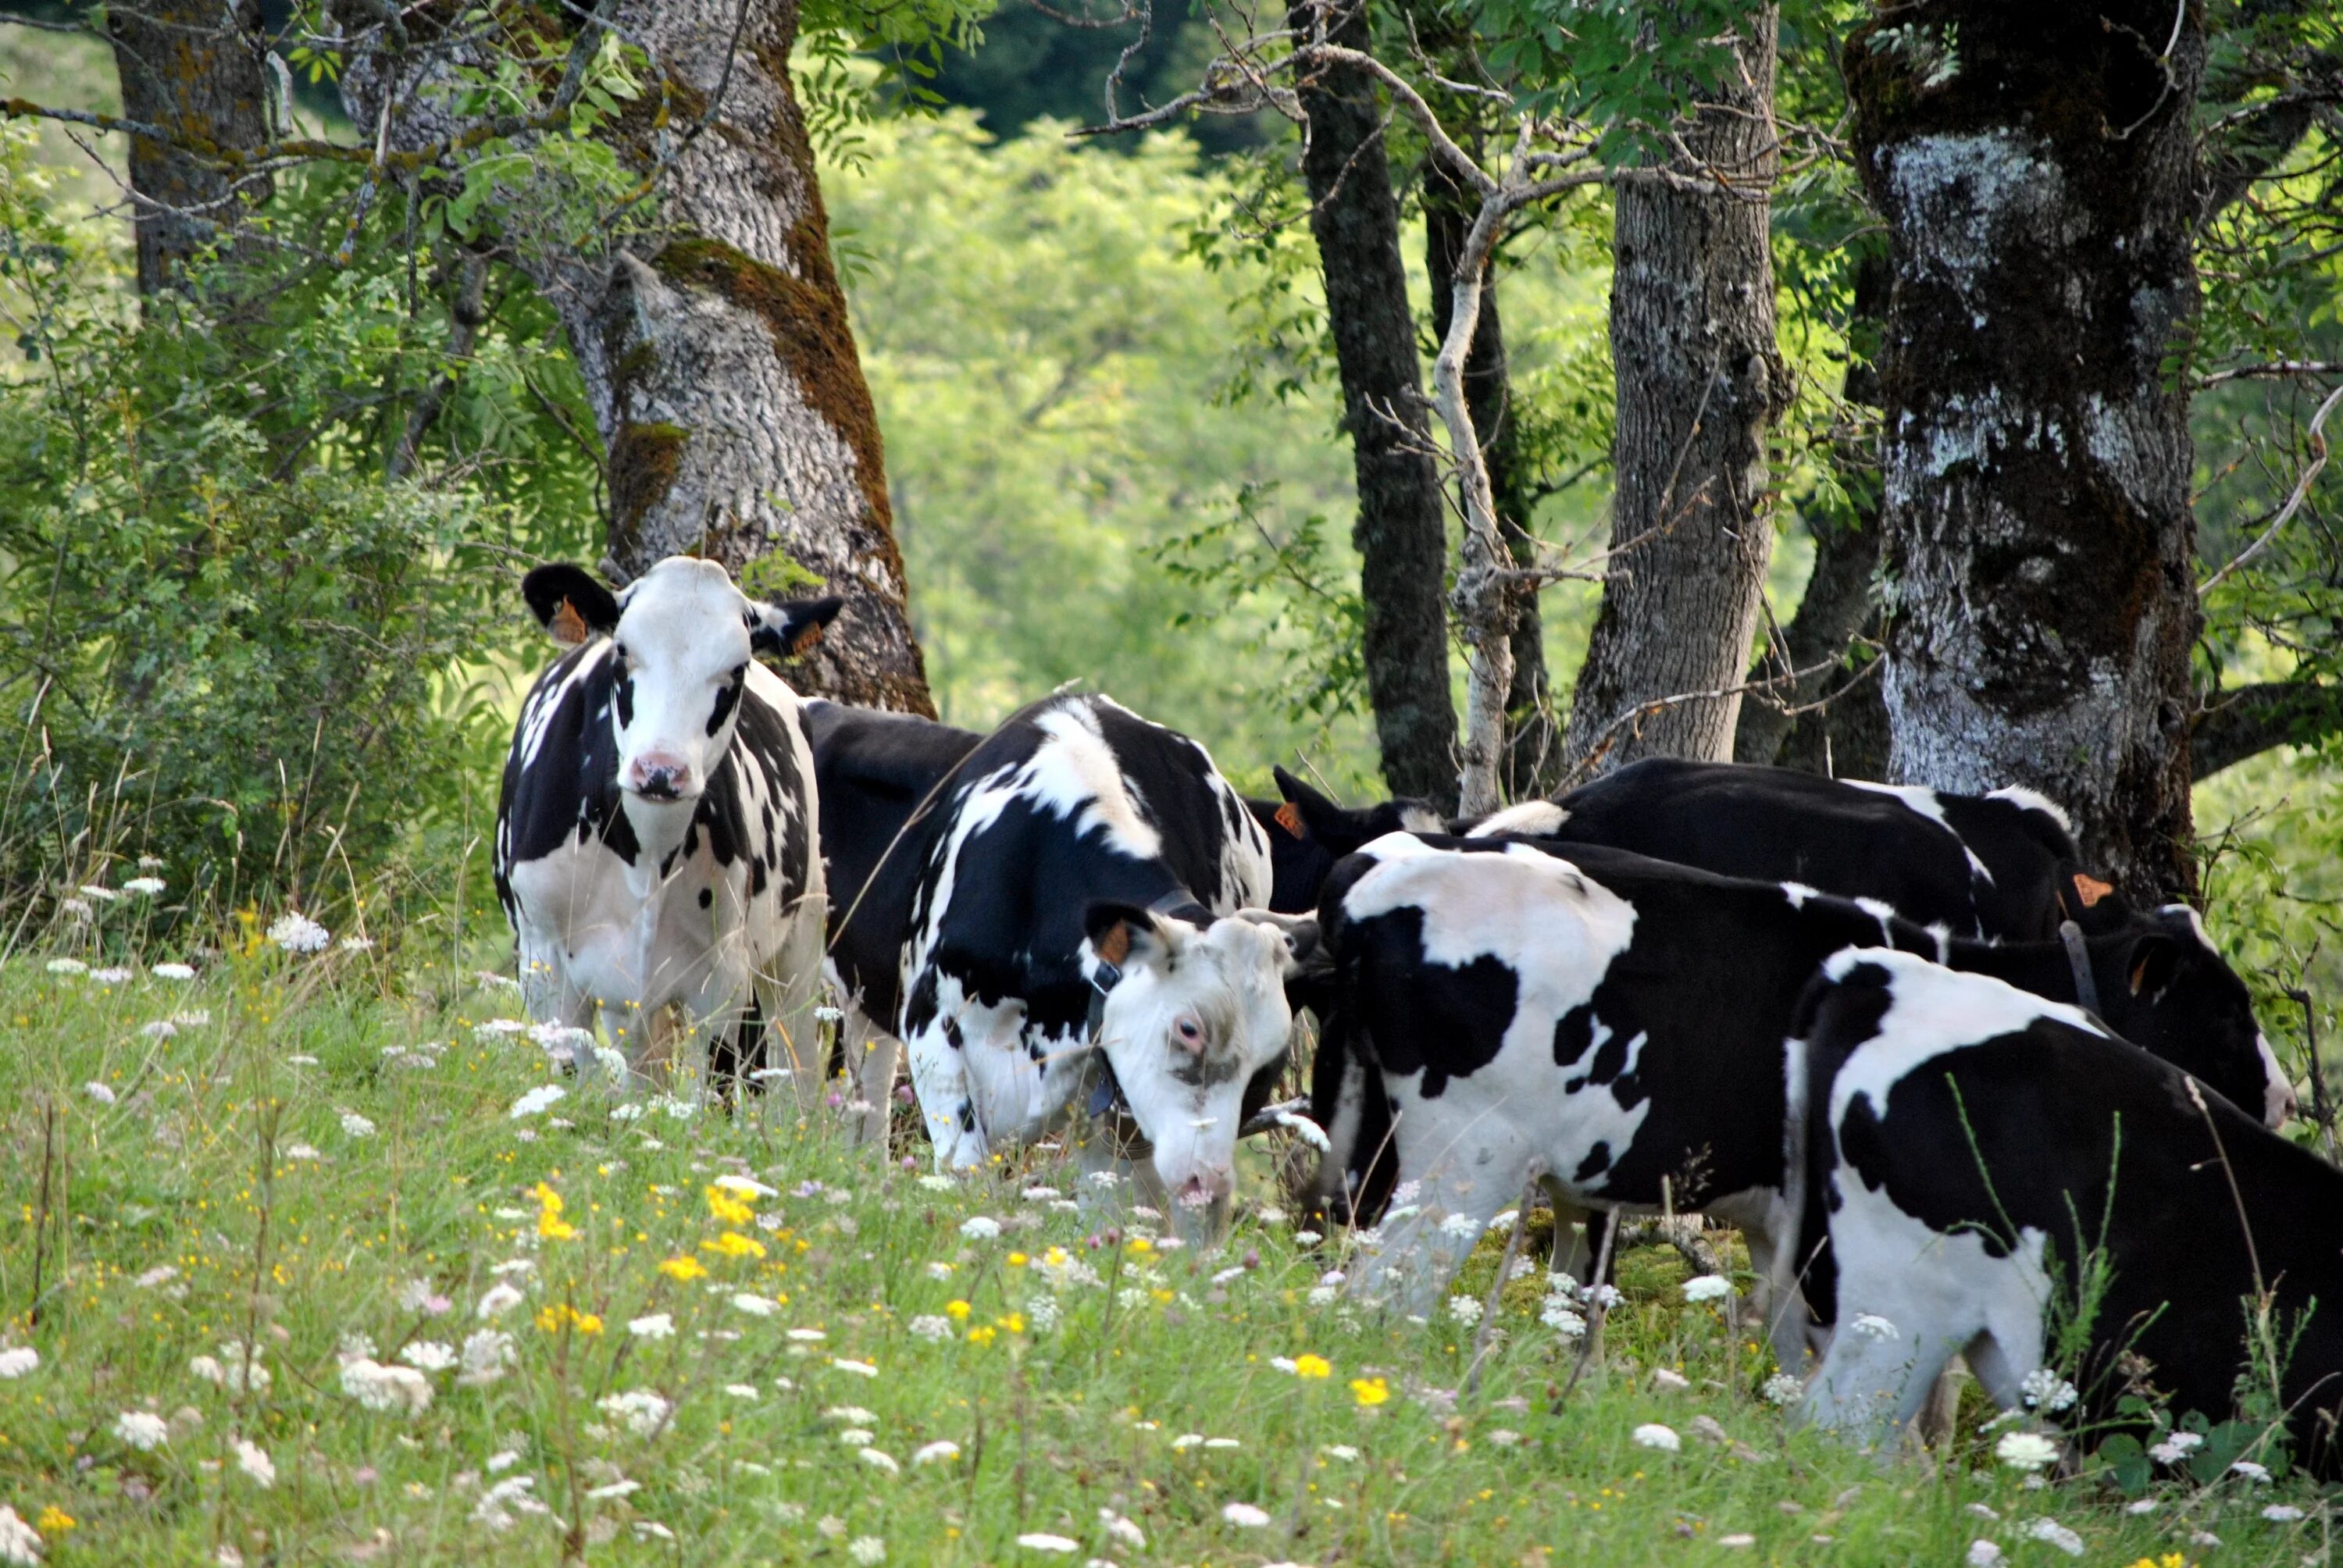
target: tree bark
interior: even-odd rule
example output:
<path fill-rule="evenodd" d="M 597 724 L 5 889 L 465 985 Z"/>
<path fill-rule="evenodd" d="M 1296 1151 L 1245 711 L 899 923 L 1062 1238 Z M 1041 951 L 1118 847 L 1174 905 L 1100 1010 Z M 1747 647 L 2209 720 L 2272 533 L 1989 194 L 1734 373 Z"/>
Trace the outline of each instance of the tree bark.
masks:
<path fill-rule="evenodd" d="M 1535 541 L 1529 530 L 1533 504 L 1516 424 L 1511 414 L 1509 374 L 1493 260 L 1484 271 L 1481 312 L 1463 369 L 1463 386 L 1474 428 L 1481 433 L 1497 518 L 1516 565 L 1526 568 L 1537 565 Z M 1517 799 L 1541 795 L 1555 779 L 1559 737 L 1553 720 L 1539 604 L 1534 588 L 1526 588 L 1516 598 L 1511 642 L 1513 661 L 1503 774 L 1507 795 Z M 1463 189 L 1436 156 L 1424 165 L 1425 265 L 1431 284 L 1431 318 L 1436 335 L 1443 331 L 1453 314 L 1456 265 L 1480 203 L 1476 195 Z"/>
<path fill-rule="evenodd" d="M 2018 783 L 2043 790 L 2071 810 L 2085 855 L 2135 900 L 2194 894 L 2189 789 L 2190 647 L 2197 628 L 2187 398 L 2163 367 L 2189 327 L 2197 292 L 2191 237 L 2197 196 L 2190 115 L 2205 55 L 2201 9 L 2145 0 L 2015 9 L 1983 0 L 1927 0 L 1855 31 L 1845 49 L 1859 170 L 1888 226 L 1896 276 L 1884 354 L 1884 520 L 1895 598 L 1886 675 L 1893 779 L 1970 792 Z"/>
<path fill-rule="evenodd" d="M 106 16 L 117 67 L 125 118 L 170 130 L 179 145 L 161 145 L 143 136 L 132 136 L 127 172 L 136 201 L 134 216 L 138 292 L 143 298 L 180 285 L 188 260 L 218 236 L 232 233 L 245 209 L 273 196 L 273 180 L 266 173 L 239 178 L 191 147 L 246 152 L 263 146 L 269 136 L 267 41 L 257 0 L 136 0 L 134 5 L 108 7 Z"/>
<path fill-rule="evenodd" d="M 1456 798 L 1456 717 L 1450 687 L 1443 578 L 1446 556 L 1444 518 L 1399 236 L 1399 216 L 1373 79 L 1358 66 L 1327 63 L 1296 84 L 1309 126 L 1302 160 L 1343 395 L 1345 427 L 1353 438 L 1358 506 L 1353 538 L 1361 558 L 1363 661 L 1386 783 L 1393 792 L 1452 807 Z M 1371 44 L 1360 9 L 1328 15 L 1306 1 L 1290 11 L 1289 25 L 1309 35 L 1324 20 L 1326 42 L 1363 50 Z"/>
<path fill-rule="evenodd" d="M 1765 436 L 1790 389 L 1776 344 L 1766 193 L 1778 166 L 1773 116 L 1776 13 L 1762 5 L 1742 19 L 1733 75 L 1678 120 L 1692 174 L 1709 171 L 1737 187 L 1732 196 L 1624 183 L 1616 191 L 1611 329 L 1617 404 L 1614 518 L 1603 602 L 1574 697 L 1564 754 L 1578 778 L 1647 755 L 1729 759 L 1771 547 Z"/>
<path fill-rule="evenodd" d="M 791 668 L 793 686 L 845 701 L 933 716 L 922 657 L 910 623 L 875 414 L 832 261 L 812 150 L 786 68 L 799 18 L 795 0 L 622 0 L 601 8 L 613 32 L 647 50 L 653 65 L 646 95 L 603 132 L 627 166 L 659 176 L 656 231 L 596 255 L 518 253 L 518 259 L 558 312 L 607 448 L 610 568 L 632 576 L 668 554 L 694 553 L 723 563 L 757 592 L 836 593 L 848 601 L 832 634 Z M 345 75 L 345 96 L 357 123 L 374 126 L 387 88 L 398 85 L 394 145 L 418 146 L 455 129 L 438 85 L 447 64 L 419 43 L 363 55 Z M 367 25 L 377 14 L 364 0 L 341 0 L 347 25 Z"/>

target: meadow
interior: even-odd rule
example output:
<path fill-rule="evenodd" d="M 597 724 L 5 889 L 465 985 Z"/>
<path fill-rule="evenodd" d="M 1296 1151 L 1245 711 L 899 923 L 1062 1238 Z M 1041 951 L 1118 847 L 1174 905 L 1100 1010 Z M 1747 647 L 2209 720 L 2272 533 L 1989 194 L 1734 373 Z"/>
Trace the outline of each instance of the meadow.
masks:
<path fill-rule="evenodd" d="M 1881 1462 L 1785 1425 L 1758 1324 L 1742 1322 L 1664 1246 L 1630 1251 L 1593 1356 L 1580 1330 L 1595 1303 L 1561 1300 L 1525 1255 L 1496 1280 L 1513 1227 L 1493 1229 L 1443 1314 L 1422 1323 L 1363 1313 L 1334 1291 L 1345 1247 L 1281 1210 L 1271 1151 L 1255 1151 L 1235 1231 L 1217 1251 L 1179 1248 L 1149 1214 L 1079 1186 L 1064 1151 L 1046 1145 L 969 1181 L 931 1175 L 918 1146 L 852 1148 L 837 1094 L 806 1116 L 781 1093 L 726 1111 L 692 1092 L 622 1097 L 568 1070 L 520 1020 L 499 935 L 377 942 L 301 920 L 225 920 L 177 963 L 143 934 L 169 893 L 83 891 L 90 914 L 0 964 L 0 1561 L 57 1564 L 394 1563 L 1463 1563 L 2326 1562 L 2330 1523 L 2315 1491 L 2300 1480 L 2248 1481 L 2209 1444 L 2125 1492 L 2088 1458 L 2062 1480 L 2011 1432 L 2037 1422 L 1970 1408 L 1948 1453 Z"/>

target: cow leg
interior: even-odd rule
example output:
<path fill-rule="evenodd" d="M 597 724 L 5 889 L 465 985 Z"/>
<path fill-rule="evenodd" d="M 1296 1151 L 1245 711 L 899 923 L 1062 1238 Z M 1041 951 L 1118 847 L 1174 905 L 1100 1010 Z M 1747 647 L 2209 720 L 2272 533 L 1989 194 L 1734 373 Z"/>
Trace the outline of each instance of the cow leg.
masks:
<path fill-rule="evenodd" d="M 974 1104 L 961 1050 L 947 1040 L 940 1018 L 912 1032 L 904 1041 L 915 1096 L 932 1144 L 938 1171 L 946 1172 L 983 1167 L 989 1152 Z M 974 1049 L 989 1049 L 980 1041 Z"/>
<path fill-rule="evenodd" d="M 1503 1120 L 1490 1117 L 1475 1120 L 1455 1138 L 1441 1137 L 1438 1126 L 1422 1128 L 1426 1135 L 1402 1151 L 1400 1191 L 1413 1182 L 1415 1211 L 1382 1227 L 1382 1241 L 1351 1274 L 1346 1289 L 1371 1301 L 1381 1297 L 1411 1315 L 1428 1315 L 1492 1219 L 1509 1204 L 1520 1201 L 1535 1152 Z M 1427 1146 L 1440 1150 L 1420 1172 L 1407 1151 Z"/>
<path fill-rule="evenodd" d="M 753 990 L 736 1027 L 720 1029 L 709 1037 L 708 1050 L 708 1084 L 710 1094 L 727 1108 L 733 1106 L 745 1083 L 756 1085 L 753 1074 L 762 1066 L 768 1054 L 766 1048 L 767 1031 L 760 997 Z"/>
<path fill-rule="evenodd" d="M 884 1151 L 894 1085 L 903 1050 L 902 1041 L 881 1028 L 863 1011 L 856 999 L 847 999 L 838 1028 L 850 1065 L 860 1054 L 859 1070 L 855 1072 L 860 1100 L 870 1106 L 858 1123 L 855 1141 L 860 1144 L 877 1144 Z"/>
<path fill-rule="evenodd" d="M 1975 1304 L 1959 1294 L 1931 1297 L 1900 1288 L 1902 1282 L 1858 1279 L 1852 1270 L 1843 1275 L 1839 1293 L 1840 1319 L 1828 1351 L 1800 1406 L 1801 1421 L 1855 1437 L 1867 1451 L 1885 1454 L 1931 1398 L 1950 1359 L 1979 1331 Z"/>

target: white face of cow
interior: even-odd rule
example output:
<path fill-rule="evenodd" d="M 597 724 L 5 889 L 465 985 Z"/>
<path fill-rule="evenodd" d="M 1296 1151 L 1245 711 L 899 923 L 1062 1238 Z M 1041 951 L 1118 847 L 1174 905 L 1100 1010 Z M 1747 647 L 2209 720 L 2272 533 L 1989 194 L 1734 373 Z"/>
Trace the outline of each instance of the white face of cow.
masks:
<path fill-rule="evenodd" d="M 638 800 L 660 804 L 694 802 L 704 792 L 732 740 L 753 656 L 799 651 L 816 640 L 840 607 L 836 598 L 779 606 L 747 598 L 718 563 L 676 557 L 662 560 L 616 595 L 576 567 L 548 567 L 530 573 L 523 590 L 557 641 L 577 644 L 598 633 L 610 637 L 615 683 L 610 708 L 620 787 Z"/>
<path fill-rule="evenodd" d="M 1247 910 L 1202 927 L 1121 905 L 1100 904 L 1091 908 L 1086 967 L 1103 977 L 1107 965 L 1121 974 L 1105 997 L 1098 1036 L 1133 1117 L 1151 1144 L 1154 1172 L 1179 1206 L 1222 1217 L 1228 1207 L 1243 1094 L 1252 1078 L 1285 1050 L 1292 1020 L 1284 984 L 1317 944 L 1315 920 Z"/>

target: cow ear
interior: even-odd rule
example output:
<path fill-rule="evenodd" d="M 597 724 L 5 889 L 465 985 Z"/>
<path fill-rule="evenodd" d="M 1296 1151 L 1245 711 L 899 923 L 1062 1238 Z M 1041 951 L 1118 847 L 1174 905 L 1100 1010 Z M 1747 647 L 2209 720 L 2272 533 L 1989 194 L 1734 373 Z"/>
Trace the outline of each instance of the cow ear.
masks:
<path fill-rule="evenodd" d="M 1332 970 L 1331 958 L 1322 946 L 1320 924 L 1315 917 L 1282 914 L 1262 909 L 1250 908 L 1238 910 L 1235 917 L 1278 931 L 1283 940 L 1282 974 L 1286 980 Z"/>
<path fill-rule="evenodd" d="M 1176 955 L 1179 940 L 1172 925 L 1144 908 L 1115 900 L 1093 900 L 1085 909 L 1085 931 L 1095 964 L 1122 973 L 1140 967 L 1163 967 Z M 1111 980 L 1101 975 L 1099 983 L 1112 984 Z"/>
<path fill-rule="evenodd" d="M 843 607 L 842 598 L 828 598 L 778 605 L 751 600 L 747 615 L 753 652 L 769 658 L 789 658 L 802 655 L 820 641 L 828 627 Z"/>
<path fill-rule="evenodd" d="M 2141 936 L 2134 944 L 2126 960 L 2129 992 L 2135 996 L 2147 995 L 2152 1001 L 2170 985 L 2187 957 L 2189 945 L 2168 934 L 2151 933 Z"/>
<path fill-rule="evenodd" d="M 1353 813 L 1283 769 L 1275 766 L 1272 776 L 1286 804 L 1277 812 L 1277 820 L 1298 839 L 1322 841 L 1338 855 L 1349 852 L 1364 841 Z"/>
<path fill-rule="evenodd" d="M 591 635 L 614 633 L 620 613 L 618 598 L 609 588 L 579 566 L 561 562 L 534 568 L 524 577 L 521 590 L 533 613 L 557 643 L 575 647 Z"/>

